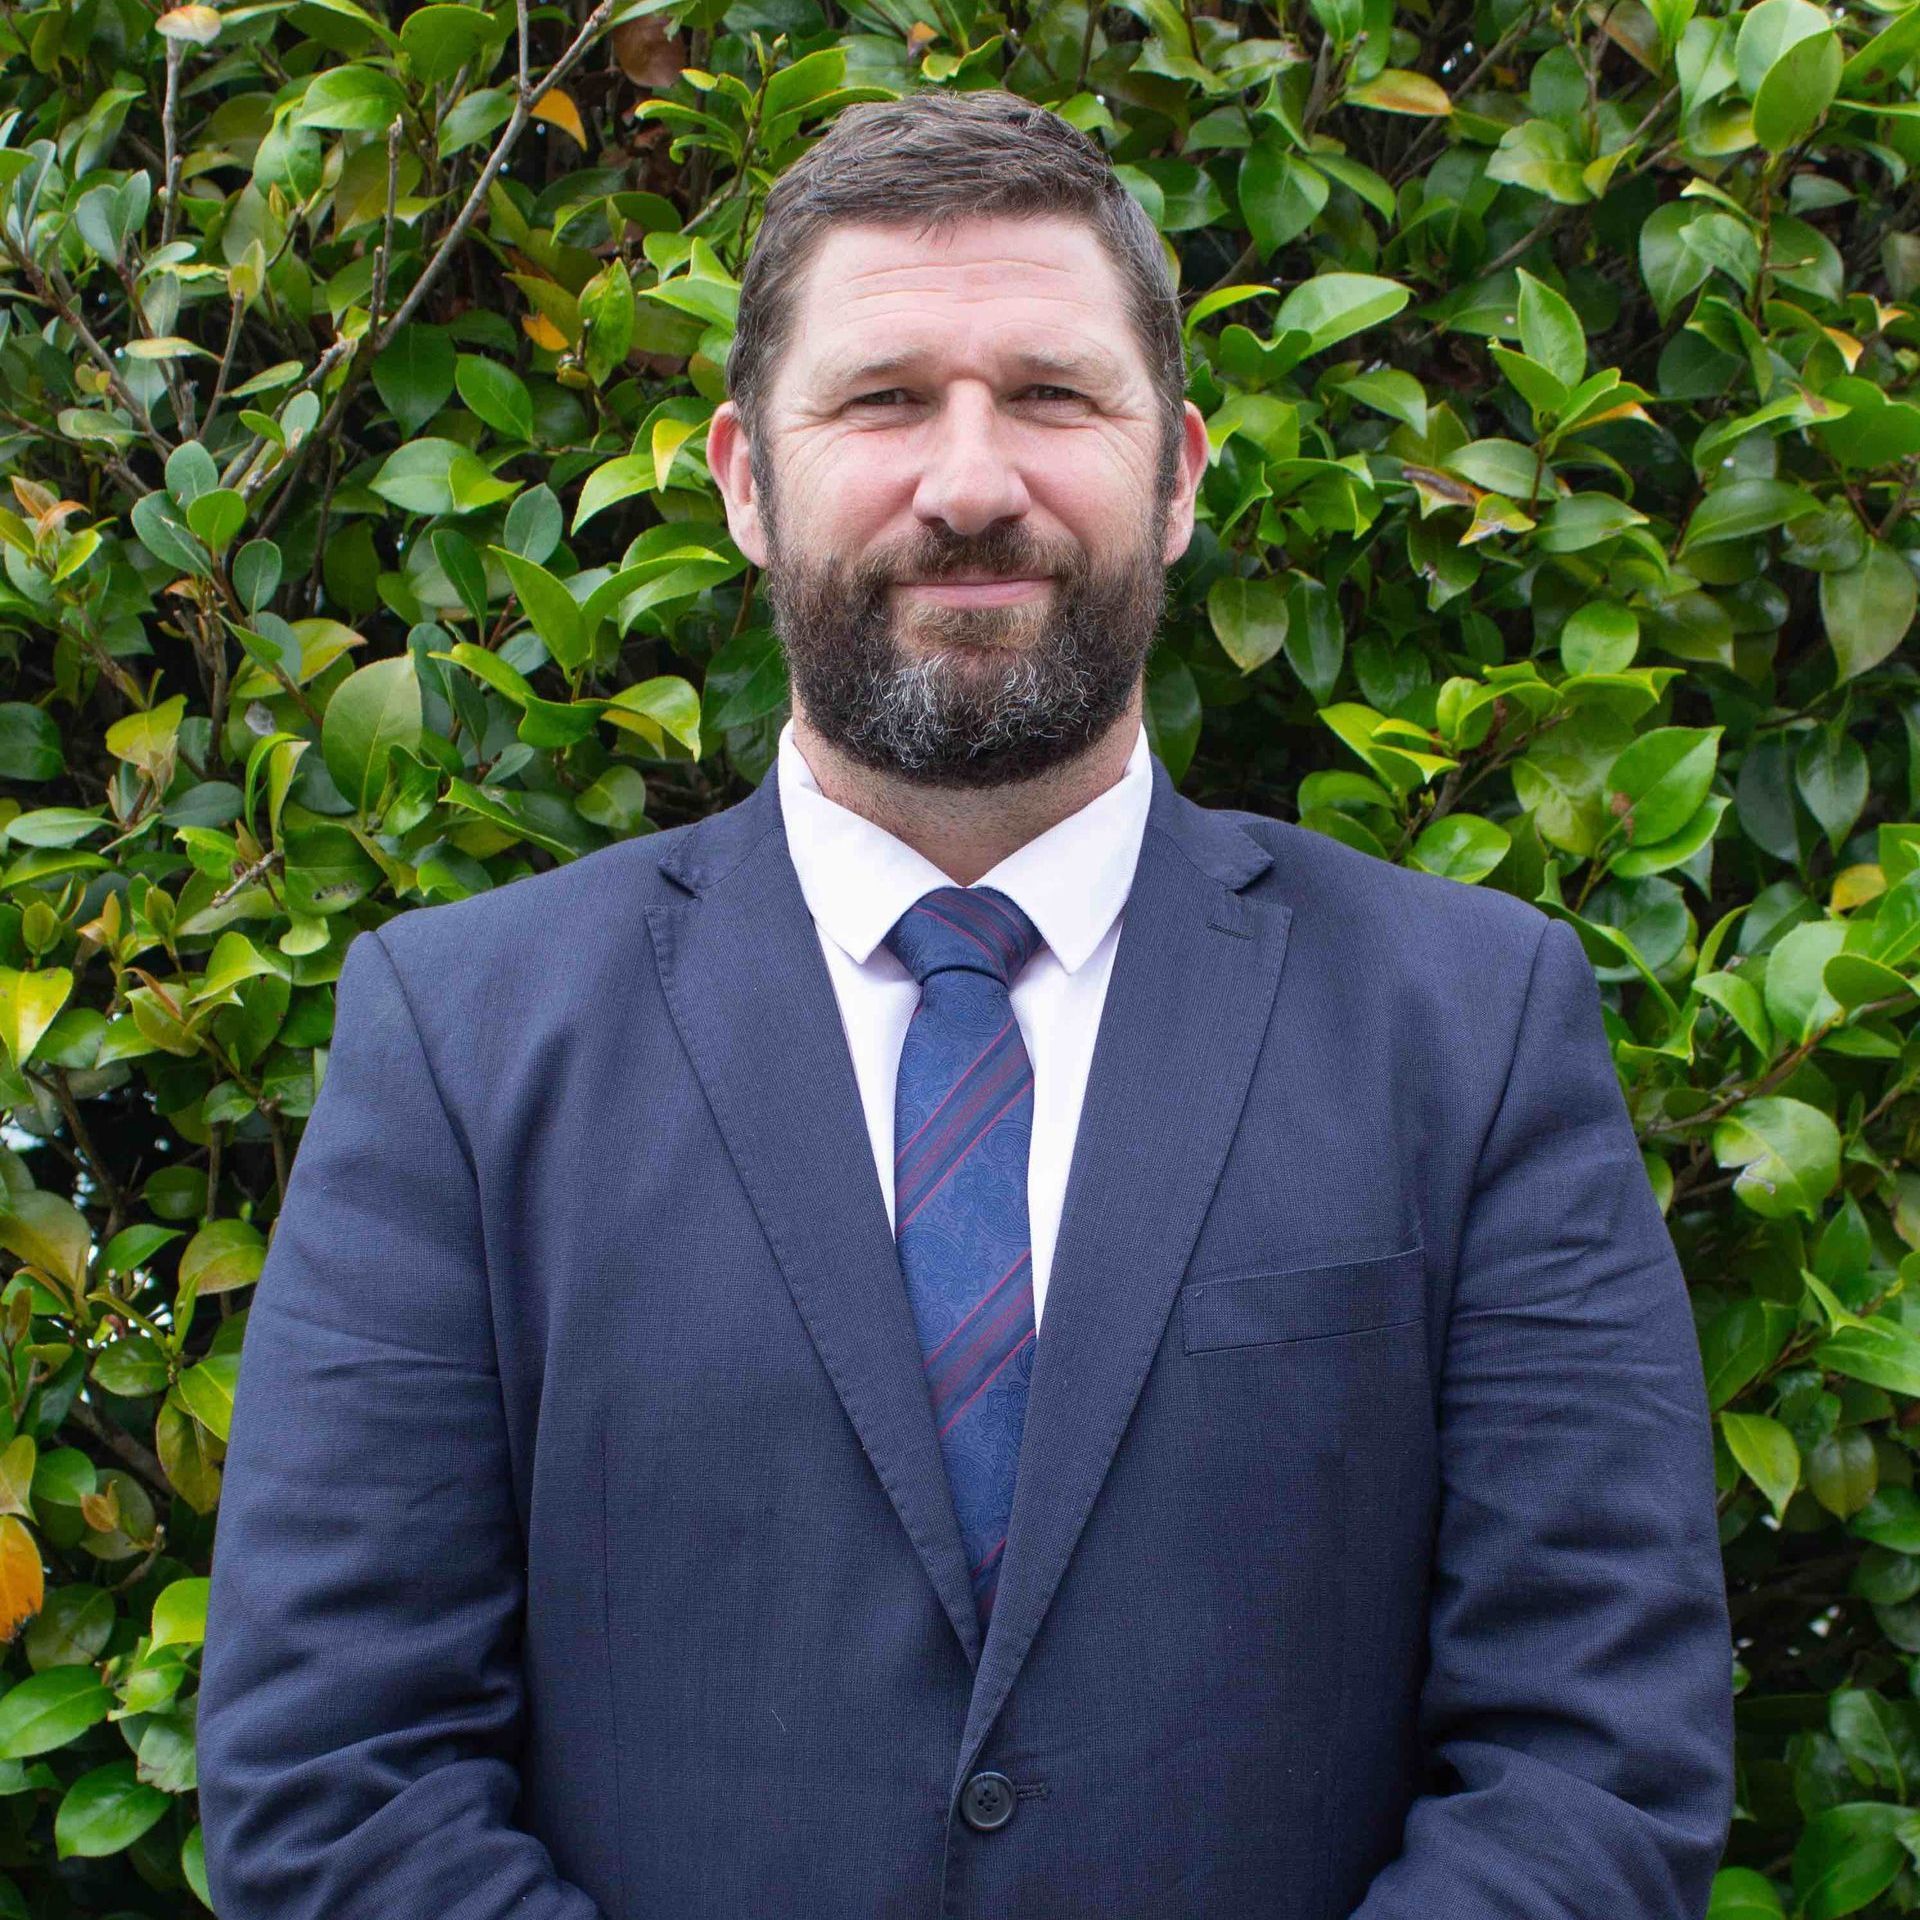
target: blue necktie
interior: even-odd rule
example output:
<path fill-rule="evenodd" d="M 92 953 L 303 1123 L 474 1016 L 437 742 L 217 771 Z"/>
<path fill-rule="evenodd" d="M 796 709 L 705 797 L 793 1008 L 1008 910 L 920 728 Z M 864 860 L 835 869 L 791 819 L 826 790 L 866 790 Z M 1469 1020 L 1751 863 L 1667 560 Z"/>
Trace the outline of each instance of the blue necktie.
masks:
<path fill-rule="evenodd" d="M 1035 1330 L 1027 1186 L 1033 1106 L 1032 1068 L 1011 1005 L 1009 985 L 1041 943 L 1037 927 L 1016 903 L 996 889 L 950 886 L 932 890 L 901 916 L 884 941 L 922 985 L 900 1058 L 895 1111 L 895 1233 L 921 1347 L 926 1379 L 983 1632 L 991 1613 L 1008 1528 L 1023 1430 Z"/>

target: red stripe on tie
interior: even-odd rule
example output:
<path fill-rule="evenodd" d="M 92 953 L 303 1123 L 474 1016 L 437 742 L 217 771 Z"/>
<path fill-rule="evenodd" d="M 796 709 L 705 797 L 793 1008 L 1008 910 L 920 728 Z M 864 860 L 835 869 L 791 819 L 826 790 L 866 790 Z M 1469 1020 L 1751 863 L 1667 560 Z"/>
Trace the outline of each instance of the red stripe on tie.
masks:
<path fill-rule="evenodd" d="M 1031 1313 L 1031 1294 L 1023 1289 L 1021 1295 L 1002 1310 L 949 1369 L 945 1381 L 939 1384 L 934 1393 L 936 1418 L 945 1401 L 978 1363 L 982 1354 L 990 1352 L 996 1340 L 1003 1336 L 1010 1323 L 1018 1320 L 1024 1311 Z"/>
<path fill-rule="evenodd" d="M 1029 1072 L 1014 1095 L 988 1121 L 927 1191 L 915 1204 L 912 1210 L 899 1224 L 903 1229 L 951 1178 L 956 1169 L 963 1164 L 975 1145 L 989 1133 L 1000 1118 L 1023 1098 L 1031 1088 L 1033 1075 Z"/>
<path fill-rule="evenodd" d="M 958 1324 L 926 1357 L 925 1364 L 930 1368 L 944 1350 L 988 1303 L 1030 1254 L 1030 1249 L 1024 1249 L 1003 1275 L 992 1284 Z"/>
<path fill-rule="evenodd" d="M 931 1170 L 940 1166 L 953 1150 L 953 1144 L 971 1123 L 981 1109 L 997 1097 L 1005 1085 L 1009 1071 L 1018 1072 L 1026 1063 L 1025 1051 L 1007 1048 L 999 1062 L 981 1077 L 966 1101 L 949 1116 L 940 1133 L 919 1149 L 911 1168 L 896 1164 L 896 1186 L 910 1193 Z"/>
<path fill-rule="evenodd" d="M 1015 1345 L 973 1393 L 939 1430 L 942 1437 L 952 1426 L 994 1381 L 1007 1365 L 1035 1336 L 1034 1329 L 1030 1331 Z"/>
<path fill-rule="evenodd" d="M 948 1092 L 909 1139 L 901 1145 L 896 1154 L 896 1171 L 904 1160 L 906 1153 L 951 1101 L 975 1069 L 1013 1024 L 1012 1016 L 959 1075 Z"/>
<path fill-rule="evenodd" d="M 1001 958 L 1002 971 L 1006 962 L 980 933 L 946 917 L 937 911 L 922 905 L 918 910 L 927 917 L 959 933 L 991 958 Z"/>

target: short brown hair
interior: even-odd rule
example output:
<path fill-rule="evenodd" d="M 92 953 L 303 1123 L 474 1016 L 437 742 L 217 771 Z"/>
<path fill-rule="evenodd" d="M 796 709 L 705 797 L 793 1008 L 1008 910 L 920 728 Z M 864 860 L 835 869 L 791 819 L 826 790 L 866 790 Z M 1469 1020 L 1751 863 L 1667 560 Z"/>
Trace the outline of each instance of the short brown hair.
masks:
<path fill-rule="evenodd" d="M 1097 143 L 1056 114 L 1004 89 L 950 92 L 928 87 L 897 100 L 854 103 L 842 111 L 824 136 L 779 177 L 768 196 L 741 284 L 736 329 L 725 367 L 727 387 L 748 443 L 756 487 L 771 493 L 771 468 L 761 435 L 774 371 L 791 341 L 799 283 L 824 230 L 834 224 L 899 225 L 934 232 L 975 216 L 1063 216 L 1086 220 L 1119 272 L 1128 316 L 1161 404 L 1158 500 L 1169 498 L 1179 458 L 1187 373 L 1178 297 L 1159 234 Z"/>

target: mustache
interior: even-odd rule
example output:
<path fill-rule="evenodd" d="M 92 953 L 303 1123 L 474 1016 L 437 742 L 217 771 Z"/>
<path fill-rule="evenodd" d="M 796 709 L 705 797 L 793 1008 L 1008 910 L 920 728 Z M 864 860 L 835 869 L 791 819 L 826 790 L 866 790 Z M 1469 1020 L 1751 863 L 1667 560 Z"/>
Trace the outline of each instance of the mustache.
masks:
<path fill-rule="evenodd" d="M 869 555 L 853 571 L 857 579 L 874 589 L 902 580 L 949 580 L 958 574 L 995 574 L 999 576 L 1060 576 L 1072 580 L 1087 572 L 1087 552 L 1078 545 L 1037 540 L 1016 526 L 1004 523 L 976 536 L 961 536 L 929 527 L 920 540 L 905 541 Z"/>

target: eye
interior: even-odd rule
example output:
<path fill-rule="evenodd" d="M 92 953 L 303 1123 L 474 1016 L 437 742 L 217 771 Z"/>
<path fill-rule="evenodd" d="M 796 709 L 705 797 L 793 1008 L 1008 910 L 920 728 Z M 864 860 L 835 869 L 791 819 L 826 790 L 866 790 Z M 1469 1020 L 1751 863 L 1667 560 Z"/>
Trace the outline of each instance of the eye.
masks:
<path fill-rule="evenodd" d="M 1043 384 L 1037 384 L 1025 390 L 1030 393 L 1049 396 L 1055 401 L 1062 400 L 1080 401 L 1085 397 L 1075 390 Z M 905 393 L 906 389 L 895 388 L 871 392 L 854 397 L 848 404 L 852 407 L 859 408 L 873 402 L 884 402 L 891 396 Z"/>

